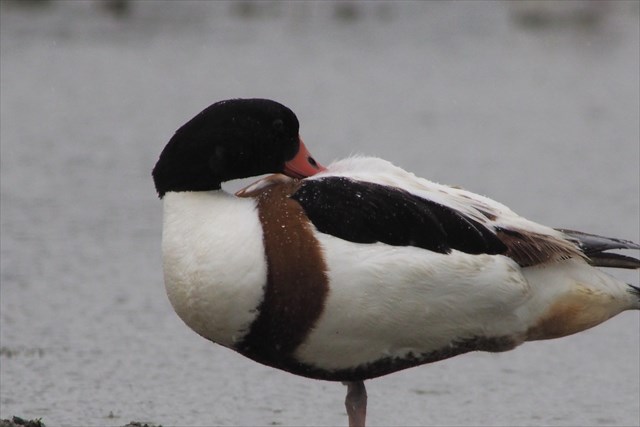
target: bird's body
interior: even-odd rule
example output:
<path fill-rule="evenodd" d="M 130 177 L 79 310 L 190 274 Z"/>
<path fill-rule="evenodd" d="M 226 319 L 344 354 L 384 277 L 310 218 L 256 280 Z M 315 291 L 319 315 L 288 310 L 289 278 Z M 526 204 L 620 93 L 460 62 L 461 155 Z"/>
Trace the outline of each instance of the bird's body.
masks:
<path fill-rule="evenodd" d="M 638 260 L 607 251 L 611 249 L 640 249 L 632 242 L 543 226 L 519 216 L 504 205 L 468 191 L 427 181 L 378 158 L 355 157 L 322 168 L 306 154 L 307 165 L 288 174 L 302 179 L 272 175 L 233 196 L 220 189 L 219 182 L 205 183 L 219 174 L 198 176 L 194 191 L 189 191 L 168 158 L 177 143 L 189 145 L 188 137 L 196 135 L 197 149 L 202 151 L 201 134 L 189 131 L 207 116 L 201 114 L 170 142 L 153 173 L 158 190 L 164 200 L 163 254 L 166 289 L 174 309 L 189 327 L 204 337 L 266 365 L 311 378 L 348 382 L 359 386 L 364 380 L 471 351 L 505 351 L 531 340 L 556 338 L 588 329 L 627 309 L 640 309 L 640 290 L 601 271 L 598 266 L 638 268 Z M 256 169 L 252 160 L 252 174 L 287 171 L 283 167 Z M 352 387 L 353 403 L 362 400 L 364 388 Z M 351 424 L 364 424 L 364 414 L 349 414 Z M 222 149 L 206 149 L 201 158 L 212 152 L 217 166 Z M 290 152 L 281 161 L 289 166 Z M 179 192 L 170 188 L 176 181 Z M 233 177 L 244 176 L 235 170 Z"/>
<path fill-rule="evenodd" d="M 327 170 L 302 182 L 281 176 L 269 179 L 257 189 L 243 191 L 243 197 L 235 197 L 223 191 L 174 193 L 166 196 L 163 245 L 167 291 L 175 310 L 190 327 L 206 338 L 246 354 L 260 362 L 314 378 L 344 381 L 366 379 L 475 350 L 507 351 L 527 340 L 551 338 L 572 334 L 596 325 L 626 309 L 638 308 L 638 297 L 633 288 L 588 264 L 581 251 L 560 231 L 531 222 L 492 200 L 460 189 L 436 184 L 416 177 L 380 159 L 356 158 L 330 165 Z M 405 244 L 358 243 L 318 231 L 295 198 L 308 182 L 330 180 L 344 177 L 340 191 L 346 198 L 349 184 L 371 183 L 403 189 L 423 199 L 439 203 L 491 229 L 508 230 L 527 236 L 531 261 L 517 260 L 503 253 L 469 253 L 455 249 L 443 253 Z M 336 222 L 348 222 L 336 207 Z M 269 310 L 270 320 L 259 317 L 264 310 Z M 355 198 L 372 195 L 352 193 Z M 380 212 L 363 212 L 373 217 Z"/>

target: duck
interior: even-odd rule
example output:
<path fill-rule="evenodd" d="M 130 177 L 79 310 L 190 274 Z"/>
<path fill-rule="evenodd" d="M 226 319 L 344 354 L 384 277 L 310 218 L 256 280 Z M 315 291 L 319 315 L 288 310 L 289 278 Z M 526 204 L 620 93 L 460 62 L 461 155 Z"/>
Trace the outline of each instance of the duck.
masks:
<path fill-rule="evenodd" d="M 229 99 L 210 105 L 177 130 L 162 151 L 152 172 L 156 191 L 163 204 L 162 254 L 165 289 L 172 307 L 185 324 L 202 337 L 267 366 L 312 379 L 340 382 L 348 386 L 345 402 L 349 426 L 365 426 L 368 395 L 363 381 L 475 351 L 504 352 L 530 341 L 559 338 L 589 329 L 624 311 L 640 309 L 640 288 L 611 276 L 600 268 L 639 269 L 640 260 L 619 251 L 640 249 L 636 242 L 566 229 L 556 229 L 526 219 L 499 202 L 460 188 L 430 182 L 377 157 L 351 157 L 323 166 L 312 157 L 300 136 L 296 113 L 276 101 L 257 99 Z M 224 182 L 255 177 L 259 180 L 234 194 L 222 188 Z"/>

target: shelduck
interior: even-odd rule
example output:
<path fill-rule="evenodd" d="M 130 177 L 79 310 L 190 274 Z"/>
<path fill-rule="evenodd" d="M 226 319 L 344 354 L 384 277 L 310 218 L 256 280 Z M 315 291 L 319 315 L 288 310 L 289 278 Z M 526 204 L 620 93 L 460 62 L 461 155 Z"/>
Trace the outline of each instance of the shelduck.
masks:
<path fill-rule="evenodd" d="M 348 387 L 346 405 L 350 426 L 365 425 L 366 408 L 365 380 L 473 351 L 508 351 L 527 341 L 556 338 L 586 330 L 625 310 L 640 309 L 640 288 L 617 280 L 596 267 L 640 269 L 640 260 L 609 250 L 640 249 L 638 243 L 544 226 L 521 217 L 502 204 L 468 191 L 430 182 L 378 158 L 357 157 L 335 162 L 326 168 L 313 159 L 300 138 L 298 118 L 288 107 L 266 99 L 233 99 L 212 104 L 176 131 L 162 152 L 153 171 L 155 187 L 164 205 L 162 252 L 165 285 L 170 302 L 181 319 L 199 335 L 265 365 L 310 378 L 344 382 Z M 220 189 L 224 181 L 274 173 L 234 195 Z"/>

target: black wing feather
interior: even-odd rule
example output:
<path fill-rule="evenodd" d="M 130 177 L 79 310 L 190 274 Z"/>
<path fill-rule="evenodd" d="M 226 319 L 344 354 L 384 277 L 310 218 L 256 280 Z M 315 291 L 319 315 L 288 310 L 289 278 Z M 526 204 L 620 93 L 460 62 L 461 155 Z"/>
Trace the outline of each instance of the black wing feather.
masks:
<path fill-rule="evenodd" d="M 369 243 L 380 242 L 395 246 L 413 246 L 441 253 L 448 253 L 453 249 L 472 254 L 498 254 L 506 252 L 506 246 L 485 226 L 453 209 L 397 188 L 340 177 L 328 177 L 326 178 L 304 181 L 301 186 L 291 197 L 301 205 L 309 219 L 320 232 L 358 243 Z"/>
<path fill-rule="evenodd" d="M 556 229 L 565 234 L 572 241 L 587 255 L 598 253 L 608 250 L 617 249 L 640 249 L 640 245 L 632 241 L 596 235 L 568 229 Z"/>
<path fill-rule="evenodd" d="M 566 235 L 587 257 L 591 265 L 602 267 L 636 269 L 640 269 L 640 260 L 635 258 L 620 254 L 607 252 L 609 250 L 628 249 L 635 250 L 640 249 L 640 245 L 634 242 L 626 240 L 606 237 L 567 229 L 556 229 Z"/>

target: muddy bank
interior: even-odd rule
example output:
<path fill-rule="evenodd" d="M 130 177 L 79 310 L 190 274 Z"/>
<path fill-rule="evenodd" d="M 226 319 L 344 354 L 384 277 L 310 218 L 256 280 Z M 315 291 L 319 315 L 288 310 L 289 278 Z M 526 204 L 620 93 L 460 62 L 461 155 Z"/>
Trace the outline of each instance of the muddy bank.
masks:
<path fill-rule="evenodd" d="M 14 416 L 9 419 L 0 419 L 0 427 L 46 427 L 46 424 L 40 419 L 35 419 L 27 420 L 17 416 Z M 162 425 L 154 424 L 133 421 L 121 427 L 162 427 Z"/>

